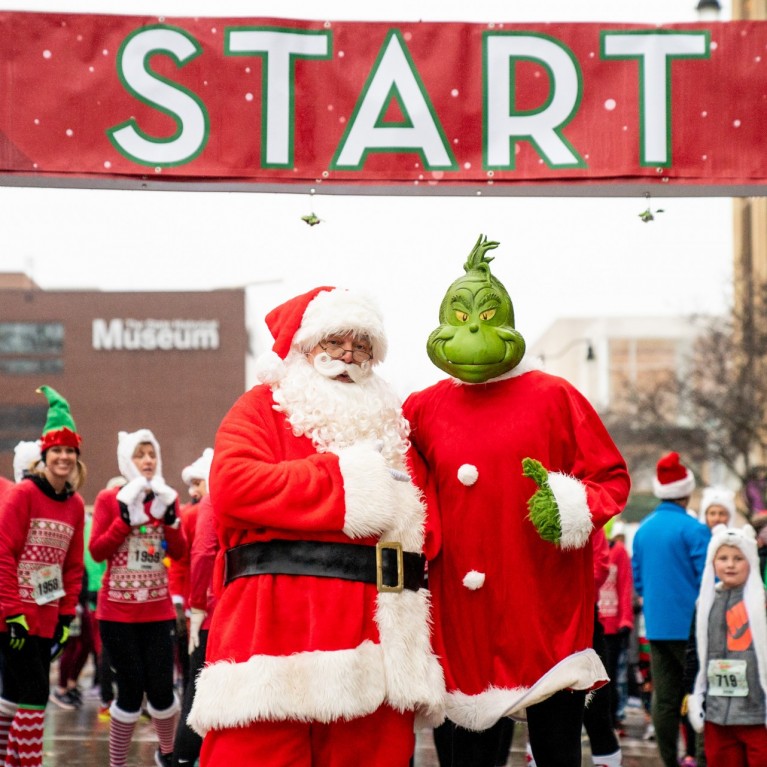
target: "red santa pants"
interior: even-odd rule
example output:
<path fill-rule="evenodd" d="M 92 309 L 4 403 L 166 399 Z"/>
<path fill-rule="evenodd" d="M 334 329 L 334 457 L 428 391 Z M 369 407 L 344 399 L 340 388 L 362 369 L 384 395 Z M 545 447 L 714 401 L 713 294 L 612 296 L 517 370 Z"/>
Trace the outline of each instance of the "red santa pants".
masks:
<path fill-rule="evenodd" d="M 204 738 L 199 767 L 340 767 L 407 767 L 415 745 L 413 712 L 400 713 L 387 706 L 383 706 L 371 715 L 350 720 L 341 720 L 329 723 L 285 721 L 271 722 L 255 722 L 247 727 L 210 731 Z"/>
<path fill-rule="evenodd" d="M 722 726 L 706 721 L 704 725 L 704 746 L 707 763 L 713 767 L 749 767 L 761 765 L 767 765 L 767 728 L 763 725 L 734 725 Z"/>

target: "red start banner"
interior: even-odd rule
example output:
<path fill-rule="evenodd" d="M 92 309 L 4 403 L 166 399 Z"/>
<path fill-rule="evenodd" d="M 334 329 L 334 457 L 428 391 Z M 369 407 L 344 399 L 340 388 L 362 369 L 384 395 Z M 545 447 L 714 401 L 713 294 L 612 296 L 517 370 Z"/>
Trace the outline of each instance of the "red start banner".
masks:
<path fill-rule="evenodd" d="M 738 22 L 654 26 L 596 23 L 485 24 L 444 22 L 344 22 L 251 18 L 174 18 L 104 15 L 4 12 L 0 14 L 0 184 L 65 186 L 170 187 L 369 193 L 496 194 L 607 193 L 641 189 L 664 194 L 762 194 L 767 178 L 767 22 Z"/>

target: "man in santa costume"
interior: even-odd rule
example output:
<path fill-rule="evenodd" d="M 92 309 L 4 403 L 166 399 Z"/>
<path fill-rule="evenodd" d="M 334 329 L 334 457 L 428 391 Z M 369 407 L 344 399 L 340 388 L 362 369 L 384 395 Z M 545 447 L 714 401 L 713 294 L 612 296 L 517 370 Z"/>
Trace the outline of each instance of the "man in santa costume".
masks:
<path fill-rule="evenodd" d="M 418 491 L 405 474 L 408 430 L 395 394 L 373 369 L 386 355 L 386 340 L 380 314 L 368 299 L 349 290 L 321 287 L 287 301 L 265 318 L 274 339 L 273 352 L 258 361 L 260 384 L 243 395 L 224 418 L 216 438 L 210 490 L 221 546 L 214 579 L 219 596 L 208 639 L 207 665 L 199 677 L 189 723 L 204 737 L 201 767 L 259 764 L 298 767 L 406 767 L 414 748 L 414 713 L 441 720 L 445 681 L 431 648 L 428 593 L 424 588 L 425 516 Z"/>
<path fill-rule="evenodd" d="M 443 665 L 447 685 L 446 724 L 435 735 L 441 764 L 456 767 L 494 766 L 504 716 L 527 720 L 531 746 L 538 767 L 581 767 L 581 729 L 586 693 L 608 680 L 602 663 L 592 647 L 595 595 L 590 534 L 623 508 L 630 488 L 625 463 L 592 406 L 565 380 L 534 369 L 525 356 L 525 341 L 515 328 L 512 302 L 502 283 L 490 273 L 488 251 L 499 245 L 480 236 L 464 267 L 466 273 L 449 287 L 440 307 L 440 327 L 430 335 L 426 348 L 431 360 L 451 377 L 409 397 L 403 410 L 410 423 L 414 477 L 425 492 L 431 522 L 441 529 L 441 552 L 428 566 L 435 618 L 435 648 Z"/>

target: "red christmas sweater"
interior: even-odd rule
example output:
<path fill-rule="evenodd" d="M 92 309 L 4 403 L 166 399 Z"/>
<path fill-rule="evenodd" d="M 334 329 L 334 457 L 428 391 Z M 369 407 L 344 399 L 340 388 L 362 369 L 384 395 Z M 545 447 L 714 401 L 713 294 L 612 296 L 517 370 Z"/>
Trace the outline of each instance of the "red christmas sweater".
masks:
<path fill-rule="evenodd" d="M 182 528 L 152 522 L 139 526 L 130 526 L 121 519 L 117 497 L 119 487 L 101 491 L 95 501 L 89 551 L 94 560 L 108 562 L 98 599 L 96 619 L 121 622 L 146 622 L 176 619 L 169 592 L 167 569 L 163 561 L 166 554 L 173 560 L 183 556 L 187 548 Z M 148 516 L 151 502 L 146 500 L 145 509 Z M 175 508 L 178 514 L 178 501 Z"/>
<path fill-rule="evenodd" d="M 196 525 L 199 508 L 199 503 L 190 503 L 181 507 L 180 514 L 181 524 L 186 541 L 186 548 L 185 553 L 181 558 L 171 561 L 168 569 L 169 589 L 173 604 L 182 604 L 185 609 L 189 609 L 190 587 L 190 564 L 191 550 L 194 542 Z"/>
<path fill-rule="evenodd" d="M 244 726 L 259 720 L 331 721 L 365 716 L 387 703 L 401 711 L 417 709 L 427 717 L 441 720 L 444 692 L 442 673 L 430 643 L 429 599 L 427 590 L 378 593 L 375 584 L 309 575 L 266 574 L 238 578 L 223 586 L 224 551 L 239 544 L 282 539 L 374 545 L 379 540 L 401 542 L 404 551 L 421 552 L 424 544 L 424 511 L 417 489 L 409 482 L 393 480 L 381 454 L 368 443 L 319 454 L 308 437 L 293 435 L 284 414 L 275 410 L 271 389 L 261 384 L 243 395 L 224 418 L 217 434 L 210 486 L 220 545 L 214 577 L 218 598 L 207 645 L 206 666 L 199 676 L 189 723 L 198 732 Z M 355 530 L 352 538 L 344 530 Z"/>
<path fill-rule="evenodd" d="M 630 557 L 623 543 L 616 540 L 611 543 L 609 555 L 609 574 L 599 591 L 598 609 L 600 622 L 603 626 L 605 634 L 615 634 L 622 628 L 633 629 L 634 622 L 633 603 L 633 577 Z"/>
<path fill-rule="evenodd" d="M 188 603 L 191 608 L 206 610 L 206 615 L 200 628 L 206 630 L 210 628 L 216 601 L 213 585 L 213 576 L 216 558 L 219 546 L 213 507 L 209 494 L 205 494 L 196 506 L 196 519 L 195 534 L 190 553 L 189 586 L 189 596 Z"/>
<path fill-rule="evenodd" d="M 25 614 L 31 634 L 46 638 L 53 637 L 59 616 L 74 616 L 81 588 L 84 569 L 83 558 L 84 501 L 78 493 L 53 497 L 45 492 L 31 477 L 11 487 L 0 499 L 0 609 L 2 613 L 0 631 L 7 631 L 4 618 L 19 614 Z M 49 597 L 62 592 L 63 596 L 53 599 Z"/>
<path fill-rule="evenodd" d="M 564 688 L 589 689 L 607 682 L 605 669 L 591 648 L 595 598 L 590 532 L 621 511 L 628 495 L 629 480 L 624 461 L 593 408 L 577 390 L 562 379 L 538 371 L 519 369 L 509 376 L 485 384 L 465 385 L 449 379 L 408 397 L 403 410 L 411 425 L 412 461 L 416 479 L 426 494 L 429 515 L 441 532 L 441 553 L 428 563 L 435 622 L 435 649 L 443 665 L 448 693 L 447 716 L 468 729 L 485 730 L 506 714 L 523 719 L 527 707 Z M 563 547 L 542 540 L 529 518 L 528 501 L 538 488 L 534 481 L 522 475 L 523 458 L 538 459 L 549 472 L 549 481 L 562 517 Z"/>

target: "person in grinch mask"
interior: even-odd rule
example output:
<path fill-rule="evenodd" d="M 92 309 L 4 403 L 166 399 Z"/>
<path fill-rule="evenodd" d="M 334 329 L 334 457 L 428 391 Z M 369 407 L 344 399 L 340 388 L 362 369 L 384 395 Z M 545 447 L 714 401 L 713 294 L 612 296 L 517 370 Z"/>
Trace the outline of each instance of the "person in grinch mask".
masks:
<path fill-rule="evenodd" d="M 40 463 L 32 460 L 25 475 L 9 490 L 0 503 L 0 650 L 4 658 L 0 707 L 0 763 L 10 767 L 42 767 L 44 718 L 49 692 L 50 661 L 59 655 L 69 639 L 69 627 L 75 616 L 84 571 L 83 556 L 84 501 L 76 491 L 85 479 L 85 469 L 79 458 L 81 441 L 66 400 L 52 388 L 44 385 L 37 390 L 46 396 L 50 407 L 39 445 Z"/>
<path fill-rule="evenodd" d="M 225 417 L 217 433 L 211 476 L 211 499 L 221 545 L 214 575 L 218 598 L 209 633 L 205 668 L 200 674 L 189 722 L 204 737 L 200 767 L 229 767 L 236 764 L 282 767 L 407 767 L 414 748 L 414 712 L 441 718 L 445 683 L 431 647 L 428 593 L 424 586 L 424 511 L 418 492 L 404 472 L 408 433 L 398 398 L 373 368 L 385 357 L 386 343 L 381 316 L 369 299 L 351 290 L 320 287 L 286 301 L 265 317 L 276 343 L 258 360 L 260 383 L 242 396 Z"/>
<path fill-rule="evenodd" d="M 447 723 L 435 733 L 441 764 L 465 767 L 492 766 L 503 716 L 527 720 L 533 754 L 540 767 L 580 767 L 583 711 L 586 693 L 608 681 L 603 665 L 591 647 L 595 596 L 590 535 L 624 507 L 630 484 L 624 461 L 591 405 L 565 380 L 535 369 L 525 356 L 525 341 L 515 328 L 512 302 L 504 286 L 491 274 L 487 252 L 499 245 L 480 236 L 464 267 L 466 273 L 450 286 L 440 306 L 440 326 L 429 337 L 426 349 L 431 360 L 451 377 L 409 397 L 402 408 L 411 426 L 411 469 L 426 498 L 430 521 L 441 540 L 441 551 L 429 564 L 429 582 L 434 608 L 435 649 L 442 662 L 447 686 Z M 608 766 L 619 763 L 620 752 L 601 761 Z"/>

